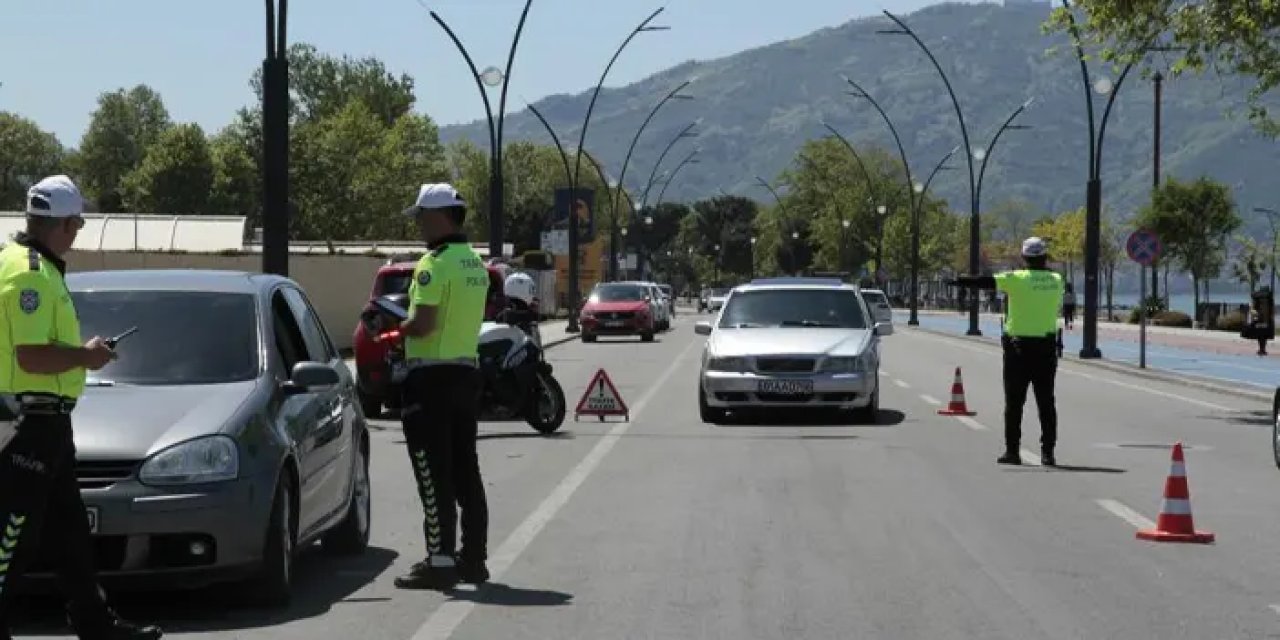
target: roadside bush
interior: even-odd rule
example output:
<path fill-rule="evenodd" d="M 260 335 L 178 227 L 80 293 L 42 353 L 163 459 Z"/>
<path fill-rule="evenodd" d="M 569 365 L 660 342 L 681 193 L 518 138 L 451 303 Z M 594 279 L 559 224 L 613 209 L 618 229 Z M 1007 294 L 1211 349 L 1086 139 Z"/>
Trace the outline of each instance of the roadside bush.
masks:
<path fill-rule="evenodd" d="M 1152 326 L 1191 328 L 1193 325 L 1191 317 L 1187 314 L 1176 311 L 1161 311 L 1152 318 Z"/>
<path fill-rule="evenodd" d="M 1238 311 L 1234 311 L 1219 317 L 1214 328 L 1219 331 L 1239 333 L 1243 329 L 1246 319 L 1244 315 Z"/>

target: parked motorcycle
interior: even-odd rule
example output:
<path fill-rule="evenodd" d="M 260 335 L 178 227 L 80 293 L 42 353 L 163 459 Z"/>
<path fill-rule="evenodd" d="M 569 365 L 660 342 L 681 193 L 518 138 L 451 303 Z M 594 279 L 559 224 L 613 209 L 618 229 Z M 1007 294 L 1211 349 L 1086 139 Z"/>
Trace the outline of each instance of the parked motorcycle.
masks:
<path fill-rule="evenodd" d="M 553 370 L 536 338 L 536 325 L 522 329 L 523 322 L 486 322 L 481 325 L 479 340 L 479 368 L 481 379 L 479 418 L 483 421 L 509 421 L 522 419 L 541 434 L 552 434 L 562 426 L 567 410 L 563 389 L 553 375 Z M 386 357 L 392 383 L 397 389 L 407 374 L 402 338 L 396 328 L 407 316 L 407 296 L 400 294 L 376 298 L 361 319 L 366 329 L 379 340 L 392 341 Z"/>

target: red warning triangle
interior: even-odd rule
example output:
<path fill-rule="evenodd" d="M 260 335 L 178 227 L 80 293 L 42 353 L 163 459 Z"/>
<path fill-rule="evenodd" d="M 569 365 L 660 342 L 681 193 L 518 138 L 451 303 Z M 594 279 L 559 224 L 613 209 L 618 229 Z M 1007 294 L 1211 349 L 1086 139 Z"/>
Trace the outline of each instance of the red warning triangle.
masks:
<path fill-rule="evenodd" d="M 628 416 L 629 412 L 620 394 L 608 376 L 604 369 L 599 369 L 593 377 L 586 389 L 575 410 L 575 415 L 616 416 Z"/>

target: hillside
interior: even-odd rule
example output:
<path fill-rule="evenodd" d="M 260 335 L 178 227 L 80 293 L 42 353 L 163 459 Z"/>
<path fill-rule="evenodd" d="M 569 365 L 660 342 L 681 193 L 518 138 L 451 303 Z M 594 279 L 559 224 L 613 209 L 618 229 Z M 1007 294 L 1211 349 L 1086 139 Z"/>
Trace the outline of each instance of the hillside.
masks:
<path fill-rule="evenodd" d="M 719 188 L 764 200 L 768 195 L 754 183 L 756 174 L 770 179 L 789 164 L 795 151 L 806 139 L 823 136 L 825 119 L 856 143 L 893 144 L 885 127 L 871 106 L 848 97 L 838 74 L 844 73 L 866 87 L 893 117 L 914 168 L 925 172 L 961 140 L 954 112 L 937 73 L 909 38 L 874 33 L 893 24 L 882 17 L 860 20 L 717 60 L 685 63 L 628 86 L 602 91 L 586 144 L 616 174 L 635 130 L 659 98 L 682 81 L 694 80 L 687 91 L 698 99 L 669 103 L 649 127 L 636 150 L 625 182 L 633 189 L 643 186 L 661 149 L 687 122 L 703 117 L 698 140 L 680 143 L 663 165 L 668 170 L 696 143 L 702 150 L 700 164 L 688 166 L 667 192 L 667 199 L 694 199 L 716 193 Z M 1046 7 L 948 4 L 922 10 L 905 18 L 932 49 L 948 72 L 965 114 L 974 147 L 982 146 L 1013 109 L 1031 96 L 1037 103 L 1018 121 L 1034 129 L 1006 133 L 989 164 L 983 188 L 984 208 L 1017 196 L 1053 212 L 1083 204 L 1088 152 L 1087 122 L 1078 63 L 1065 47 L 1066 36 L 1042 34 Z M 1235 186 L 1242 212 L 1255 205 L 1280 205 L 1269 183 L 1280 156 L 1274 143 L 1256 136 L 1240 111 L 1243 81 L 1208 75 L 1164 82 L 1163 173 L 1181 176 L 1207 174 Z M 1153 84 L 1134 72 L 1121 90 L 1104 141 L 1104 197 L 1108 207 L 1124 217 L 1145 198 L 1151 182 Z M 536 104 L 569 146 L 573 144 L 590 95 L 584 94 L 548 96 Z M 958 209 L 967 210 L 967 173 L 962 159 L 935 182 L 937 191 Z M 526 111 L 507 117 L 507 138 L 550 142 L 535 118 Z M 444 141 L 465 137 L 487 146 L 485 129 L 476 123 L 443 128 Z M 646 38 L 623 55 L 644 55 L 645 47 L 662 46 Z M 1097 62 L 1090 72 L 1115 74 Z M 1095 99 L 1099 118 L 1106 99 Z"/>

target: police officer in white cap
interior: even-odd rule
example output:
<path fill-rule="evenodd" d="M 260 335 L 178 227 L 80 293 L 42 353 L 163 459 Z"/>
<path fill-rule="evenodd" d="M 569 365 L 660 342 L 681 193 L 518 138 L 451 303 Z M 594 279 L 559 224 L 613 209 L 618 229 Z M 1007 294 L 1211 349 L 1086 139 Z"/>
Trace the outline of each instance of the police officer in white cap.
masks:
<path fill-rule="evenodd" d="M 1007 297 L 1005 329 L 1002 338 L 1004 357 L 1005 430 L 1006 450 L 997 461 L 1002 464 L 1019 465 L 1022 415 L 1029 385 L 1033 388 L 1041 425 L 1041 456 L 1043 465 L 1056 466 L 1054 453 L 1057 437 L 1057 418 L 1054 389 L 1058 356 L 1057 335 L 1057 322 L 1064 293 L 1064 281 L 1060 274 L 1047 269 L 1048 253 L 1046 243 L 1039 237 L 1030 237 L 1023 242 L 1021 252 L 1027 268 L 988 276 L 962 275 L 950 284 L 973 288 L 992 289 L 1005 293 Z"/>
<path fill-rule="evenodd" d="M 78 188 L 68 177 L 59 175 L 43 179 L 27 192 L 26 229 L 0 251 L 0 365 L 0 401 L 4 403 L 6 424 L 12 435 L 0 455 L 0 601 L 8 601 L 13 582 L 43 547 L 51 560 L 68 603 L 69 620 L 81 640 L 137 640 L 161 638 L 163 632 L 157 627 L 136 625 L 123 621 L 109 608 L 96 578 L 91 551 L 91 534 L 77 480 L 71 413 L 85 386 L 86 371 L 100 369 L 116 356 L 101 336 L 82 343 L 76 311 L 66 285 L 64 258 L 84 224 L 84 203 Z M 0 608 L 0 638 L 9 638 L 8 625 Z"/>

